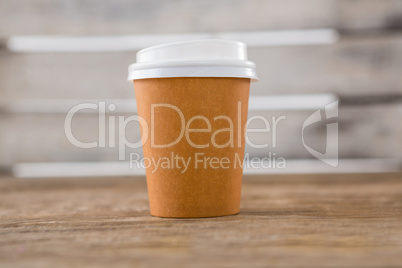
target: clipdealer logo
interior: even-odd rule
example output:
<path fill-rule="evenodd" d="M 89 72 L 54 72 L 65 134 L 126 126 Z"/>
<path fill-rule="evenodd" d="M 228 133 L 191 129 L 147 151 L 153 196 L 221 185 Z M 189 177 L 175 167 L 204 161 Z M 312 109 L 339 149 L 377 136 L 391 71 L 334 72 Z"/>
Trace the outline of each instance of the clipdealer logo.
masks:
<path fill-rule="evenodd" d="M 220 148 L 242 147 L 241 132 L 244 132 L 245 144 L 254 149 L 277 148 L 278 127 L 281 121 L 286 120 L 286 115 L 268 118 L 261 115 L 250 116 L 245 123 L 241 121 L 241 101 L 237 105 L 237 118 L 231 118 L 225 115 L 220 115 L 213 118 L 208 118 L 203 115 L 197 115 L 187 119 L 179 107 L 169 104 L 152 104 L 150 122 L 138 115 L 124 116 L 106 115 L 107 112 L 112 112 L 116 111 L 116 105 L 112 103 L 108 105 L 103 101 L 96 103 L 82 103 L 72 107 L 66 116 L 64 125 L 66 138 L 76 147 L 85 149 L 94 148 L 118 148 L 119 160 L 125 160 L 127 148 L 135 149 L 150 141 L 151 148 L 171 148 L 184 139 L 192 148 L 199 149 L 211 147 Z M 324 116 L 320 116 L 322 109 L 316 111 L 307 118 L 303 124 L 301 131 L 303 145 L 308 152 L 321 161 L 333 167 L 338 166 L 338 123 L 327 123 L 327 132 L 326 149 L 324 153 L 315 150 L 306 143 L 305 136 L 305 130 L 310 126 L 320 121 L 338 118 L 338 102 L 334 102 L 324 106 Z M 90 109 L 98 112 L 98 141 L 82 142 L 74 136 L 72 126 L 74 116 L 83 109 Z M 180 127 L 180 133 L 168 142 L 160 145 L 155 139 L 155 111 L 166 112 L 166 109 L 176 114 Z M 250 160 L 248 152 L 243 160 L 256 164 L 253 168 L 259 164 L 264 168 L 286 168 L 286 160 L 269 151 L 269 157 L 265 157 L 259 160 L 254 158 Z M 166 163 L 160 159 L 154 159 L 140 158 L 139 154 L 130 153 L 130 167 L 133 159 L 146 167 L 146 165 L 172 167 L 172 163 Z M 141 139 L 135 142 L 129 141 L 126 136 L 126 130 L 130 122 L 141 126 Z M 249 134 L 264 133 L 271 135 L 271 139 L 260 144 L 249 138 Z M 190 137 L 195 133 L 199 133 L 209 135 L 209 142 L 198 144 Z M 214 156 L 210 156 L 210 167 L 226 168 L 228 159 L 220 159 L 218 165 Z M 264 127 L 254 128 L 249 127 L 254 120 L 263 123 Z M 213 131 L 213 124 L 218 122 L 227 126 Z M 193 128 L 193 122 L 202 123 L 203 128 Z M 187 169 L 191 159 L 184 159 L 183 166 Z M 222 144 L 222 139 L 216 139 L 222 134 L 229 138 Z M 194 156 L 194 160 L 197 164 L 197 160 L 200 155 Z M 270 164 L 264 166 L 264 162 Z"/>
<path fill-rule="evenodd" d="M 309 126 L 313 124 L 321 121 L 325 121 L 332 120 L 338 118 L 338 100 L 325 106 L 323 112 L 324 116 L 321 115 L 322 110 L 317 110 L 307 118 L 303 124 L 302 129 L 302 142 L 307 151 L 311 154 L 316 158 L 332 167 L 337 167 L 339 162 L 338 159 L 338 144 L 339 140 L 338 133 L 338 122 L 331 122 L 326 124 L 326 131 L 327 133 L 325 153 L 322 153 L 312 148 L 306 144 L 305 139 L 305 129 Z"/>
<path fill-rule="evenodd" d="M 106 105 L 106 101 L 97 103 L 82 103 L 72 107 L 66 116 L 64 126 L 66 137 L 70 143 L 79 148 L 87 149 L 94 148 L 113 148 L 117 146 L 119 150 L 119 160 L 125 160 L 126 147 L 134 149 L 139 148 L 145 143 L 150 142 L 151 148 L 166 148 L 173 147 L 184 139 L 192 148 L 201 149 L 211 147 L 220 148 L 238 148 L 242 147 L 242 138 L 244 135 L 246 144 L 253 148 L 265 148 L 270 147 L 268 143 L 259 144 L 251 140 L 248 136 L 249 133 L 272 133 L 272 147 L 276 147 L 278 126 L 281 121 L 286 119 L 286 116 L 272 117 L 270 122 L 268 118 L 258 115 L 249 118 L 244 123 L 241 114 L 242 105 L 240 101 L 237 104 L 237 114 L 234 119 L 226 115 L 219 115 L 212 118 L 208 118 L 203 115 L 196 115 L 190 118 L 186 118 L 179 107 L 169 104 L 164 103 L 151 105 L 151 113 L 150 122 L 138 115 L 125 116 L 121 115 L 116 117 L 115 115 L 106 116 L 107 110 L 112 112 L 116 110 L 116 105 L 112 104 Z M 98 110 L 98 140 L 89 142 L 80 141 L 73 133 L 72 124 L 75 115 L 80 111 L 85 109 Z M 157 113 L 172 112 L 176 114 L 177 122 L 180 122 L 180 132 L 176 137 L 172 137 L 170 142 L 163 144 L 159 144 L 156 140 L 155 135 L 156 123 L 155 114 Z M 135 142 L 130 142 L 126 136 L 127 125 L 133 122 L 140 125 L 142 133 L 141 139 Z M 195 133 L 204 133 L 210 136 L 209 142 L 202 144 L 197 144 L 190 136 Z M 259 121 L 264 124 L 264 128 L 250 128 L 250 124 L 255 121 Z M 218 143 L 219 137 L 218 136 L 224 134 L 229 138 L 224 142 Z M 204 124 L 204 128 L 194 128 L 192 124 L 196 122 Z M 213 125 L 218 124 L 227 126 L 214 130 Z M 116 146 L 115 137 L 117 131 L 117 144 Z M 106 121 L 108 121 L 108 127 L 106 127 Z M 108 141 L 105 140 L 108 135 Z"/>

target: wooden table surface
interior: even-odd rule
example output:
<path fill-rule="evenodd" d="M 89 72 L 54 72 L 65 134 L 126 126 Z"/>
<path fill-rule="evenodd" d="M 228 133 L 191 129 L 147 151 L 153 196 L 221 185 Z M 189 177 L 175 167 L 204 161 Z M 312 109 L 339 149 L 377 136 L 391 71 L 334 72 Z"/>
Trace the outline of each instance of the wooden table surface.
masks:
<path fill-rule="evenodd" d="M 402 267 L 402 174 L 344 174 L 340 175 L 306 175 L 251 177 L 244 177 L 241 213 L 233 216 L 197 219 L 165 219 L 149 216 L 145 178 L 31 179 L 0 179 L 0 267 L 66 267 L 79 266 L 90 267 L 185 266 L 204 267 L 208 264 L 214 266 L 229 266 L 250 267 L 255 266 L 302 267 Z"/>

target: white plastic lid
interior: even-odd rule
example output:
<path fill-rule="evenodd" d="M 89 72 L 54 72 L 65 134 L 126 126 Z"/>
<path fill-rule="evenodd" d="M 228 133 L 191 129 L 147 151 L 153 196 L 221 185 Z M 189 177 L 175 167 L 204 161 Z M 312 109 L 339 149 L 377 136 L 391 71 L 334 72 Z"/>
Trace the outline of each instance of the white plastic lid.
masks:
<path fill-rule="evenodd" d="M 149 78 L 184 77 L 230 77 L 249 78 L 253 80 L 258 80 L 255 70 L 255 64 L 247 59 L 247 49 L 244 43 L 235 41 L 208 39 L 206 40 L 186 41 L 166 44 L 150 47 L 139 51 L 136 55 L 137 62 L 129 66 L 128 71 L 128 80 L 144 79 Z"/>

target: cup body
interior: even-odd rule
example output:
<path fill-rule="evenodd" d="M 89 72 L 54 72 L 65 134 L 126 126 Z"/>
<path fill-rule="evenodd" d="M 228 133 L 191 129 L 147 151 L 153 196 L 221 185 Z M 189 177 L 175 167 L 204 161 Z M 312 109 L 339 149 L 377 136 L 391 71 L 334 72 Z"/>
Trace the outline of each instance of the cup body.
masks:
<path fill-rule="evenodd" d="M 170 78 L 155 78 L 134 80 L 134 85 L 141 130 L 151 215 L 162 217 L 184 218 L 199 217 L 209 217 L 235 214 L 239 213 L 245 142 L 245 127 L 247 119 L 250 78 L 216 77 L 172 77 Z"/>

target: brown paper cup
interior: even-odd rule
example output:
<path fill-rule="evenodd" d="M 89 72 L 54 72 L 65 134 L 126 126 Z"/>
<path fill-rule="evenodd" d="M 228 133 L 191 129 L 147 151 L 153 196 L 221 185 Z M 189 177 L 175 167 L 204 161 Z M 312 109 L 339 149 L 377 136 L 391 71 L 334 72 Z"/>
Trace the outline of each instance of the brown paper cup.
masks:
<path fill-rule="evenodd" d="M 141 124 L 142 139 L 151 214 L 155 216 L 179 218 L 223 216 L 239 213 L 240 205 L 241 189 L 245 141 L 244 130 L 247 118 L 250 78 L 241 78 L 177 77 L 179 78 L 157 78 L 134 80 L 134 84 L 138 110 L 138 115 L 144 119 Z"/>

